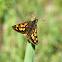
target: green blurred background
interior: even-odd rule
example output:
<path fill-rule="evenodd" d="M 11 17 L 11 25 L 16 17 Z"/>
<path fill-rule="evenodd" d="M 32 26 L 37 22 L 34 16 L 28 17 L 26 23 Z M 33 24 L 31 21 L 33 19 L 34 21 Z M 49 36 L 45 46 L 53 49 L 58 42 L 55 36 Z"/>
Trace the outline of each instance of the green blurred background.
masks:
<path fill-rule="evenodd" d="M 37 17 L 38 19 L 37 27 L 38 39 L 39 42 L 38 45 L 36 45 L 35 53 L 34 62 L 62 62 L 62 0 L 0 0 L 0 62 L 23 62 L 24 60 L 25 52 L 26 48 L 27 38 L 23 35 L 16 32 L 12 29 L 12 26 L 20 23 L 23 22 L 31 20 L 31 15 L 33 15 Z M 44 20 L 46 21 L 43 21 Z"/>

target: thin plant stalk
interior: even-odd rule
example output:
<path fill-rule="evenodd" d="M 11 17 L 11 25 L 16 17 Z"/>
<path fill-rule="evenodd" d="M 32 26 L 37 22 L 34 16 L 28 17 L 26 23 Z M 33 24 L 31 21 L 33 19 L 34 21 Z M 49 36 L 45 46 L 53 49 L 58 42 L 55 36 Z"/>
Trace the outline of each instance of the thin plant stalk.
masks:
<path fill-rule="evenodd" d="M 35 45 L 34 45 L 31 43 L 30 43 L 29 39 L 27 43 L 25 55 L 24 62 L 33 62 L 34 61 L 35 49 Z"/>

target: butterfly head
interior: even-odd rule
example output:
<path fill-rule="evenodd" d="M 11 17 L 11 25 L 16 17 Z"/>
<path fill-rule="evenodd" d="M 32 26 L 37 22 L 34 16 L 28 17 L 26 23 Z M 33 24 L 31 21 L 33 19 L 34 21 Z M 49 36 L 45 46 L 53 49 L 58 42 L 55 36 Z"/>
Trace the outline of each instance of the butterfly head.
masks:
<path fill-rule="evenodd" d="M 38 22 L 38 19 L 33 20 L 36 22 Z"/>

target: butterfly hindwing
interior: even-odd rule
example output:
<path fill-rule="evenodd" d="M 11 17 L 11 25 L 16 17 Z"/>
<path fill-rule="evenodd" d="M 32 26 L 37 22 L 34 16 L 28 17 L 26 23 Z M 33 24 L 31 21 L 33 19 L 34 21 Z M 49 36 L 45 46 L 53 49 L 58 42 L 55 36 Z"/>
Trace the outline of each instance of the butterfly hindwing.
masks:
<path fill-rule="evenodd" d="M 34 44 L 34 45 L 37 44 L 38 44 L 37 32 L 37 26 L 31 31 L 32 32 L 28 34 L 30 35 L 27 35 L 28 38 L 30 42 Z"/>
<path fill-rule="evenodd" d="M 22 34 L 27 34 L 28 26 L 31 21 L 29 21 L 16 25 L 12 26 L 13 29 L 18 32 Z"/>

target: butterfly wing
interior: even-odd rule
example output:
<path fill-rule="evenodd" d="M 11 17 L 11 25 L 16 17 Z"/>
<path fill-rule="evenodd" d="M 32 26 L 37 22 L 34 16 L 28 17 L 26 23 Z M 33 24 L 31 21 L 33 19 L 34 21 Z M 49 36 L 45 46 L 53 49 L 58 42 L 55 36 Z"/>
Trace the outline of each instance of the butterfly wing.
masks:
<path fill-rule="evenodd" d="M 27 34 L 27 39 L 28 37 L 29 41 L 35 45 L 36 44 L 38 44 L 37 32 L 37 24 L 34 29 L 32 29 L 31 33 Z"/>
<path fill-rule="evenodd" d="M 29 21 L 16 25 L 12 26 L 13 29 L 18 32 L 22 34 L 27 34 L 28 28 L 28 26 L 31 21 Z"/>
<path fill-rule="evenodd" d="M 18 32 L 22 34 L 27 34 L 27 39 L 28 37 L 29 41 L 35 45 L 36 44 L 38 44 L 37 31 L 37 24 L 35 24 L 37 23 L 33 24 L 32 21 L 28 21 L 17 25 L 12 26 L 13 29 Z"/>

